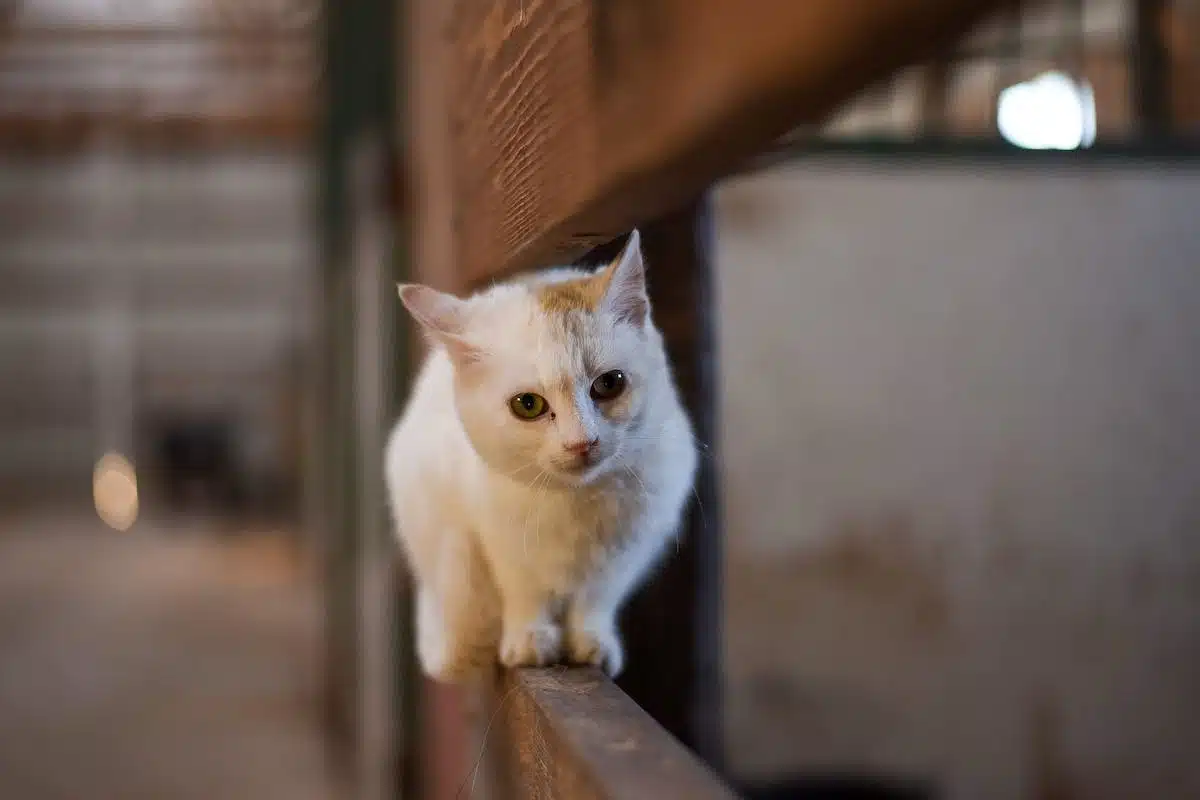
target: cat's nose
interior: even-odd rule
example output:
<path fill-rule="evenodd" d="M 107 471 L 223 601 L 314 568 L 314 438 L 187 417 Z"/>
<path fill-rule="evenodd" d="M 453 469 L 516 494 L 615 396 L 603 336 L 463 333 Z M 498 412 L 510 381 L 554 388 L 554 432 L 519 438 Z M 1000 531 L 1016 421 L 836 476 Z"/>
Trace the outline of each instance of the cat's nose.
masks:
<path fill-rule="evenodd" d="M 574 454 L 583 456 L 589 454 L 599 443 L 599 438 L 597 437 L 591 440 L 582 440 L 563 444 L 565 450 Z"/>

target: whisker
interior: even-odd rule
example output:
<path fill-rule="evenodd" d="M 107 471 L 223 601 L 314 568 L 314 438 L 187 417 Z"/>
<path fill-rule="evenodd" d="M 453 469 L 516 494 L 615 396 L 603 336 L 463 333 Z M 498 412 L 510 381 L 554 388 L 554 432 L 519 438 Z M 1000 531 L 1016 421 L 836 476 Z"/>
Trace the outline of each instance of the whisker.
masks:
<path fill-rule="evenodd" d="M 478 775 L 491 729 L 497 717 L 507 702 L 510 696 L 514 694 L 518 687 L 514 685 L 504 695 L 491 715 L 488 723 L 481 738 L 480 750 L 469 775 L 465 776 L 456 794 L 456 799 L 463 795 L 463 790 L 467 788 L 468 776 L 470 779 L 470 788 L 467 796 L 473 796 Z"/>
<path fill-rule="evenodd" d="M 646 486 L 644 482 L 634 469 L 627 462 L 621 462 L 621 465 L 629 475 L 635 479 L 641 487 L 644 495 L 651 496 L 652 494 Z"/>
<path fill-rule="evenodd" d="M 541 500 L 549 486 L 551 475 L 543 469 L 530 485 L 530 489 L 534 492 L 534 499 L 522 528 L 523 548 L 524 555 L 528 558 L 528 531 L 531 518 L 535 520 L 535 543 L 540 549 L 540 516 Z M 537 516 L 533 517 L 536 512 Z"/>
<path fill-rule="evenodd" d="M 514 469 L 514 473 L 518 473 L 523 471 L 537 466 L 536 460 L 531 460 L 523 465 Z"/>
<path fill-rule="evenodd" d="M 701 499 L 695 484 L 693 483 L 691 490 L 696 500 L 697 506 L 701 514 L 701 519 L 702 527 L 707 528 L 707 524 L 706 513 Z"/>
<path fill-rule="evenodd" d="M 541 505 L 540 501 L 544 492 L 544 488 L 543 491 L 539 493 L 535 500 L 535 507 L 537 510 L 537 515 L 535 518 L 535 544 L 540 550 L 540 515 Z"/>
<path fill-rule="evenodd" d="M 535 545 L 540 548 L 540 512 L 542 507 L 541 502 L 549 486 L 550 481 L 550 477 L 549 473 L 545 473 L 546 477 L 541 489 L 537 495 L 534 504 L 538 514 L 535 518 Z"/>
<path fill-rule="evenodd" d="M 527 513 L 526 518 L 522 526 L 522 533 L 523 553 L 528 558 L 528 530 L 530 522 L 536 509 L 536 501 L 531 506 Z M 542 470 L 529 485 L 529 488 L 536 493 L 536 486 L 546 473 Z"/>
<path fill-rule="evenodd" d="M 662 441 L 664 437 L 648 437 L 626 436 L 624 440 L 639 443 L 657 443 Z M 705 459 L 715 459 L 715 454 L 711 452 L 707 445 L 697 442 L 696 444 L 701 448 L 697 452 L 697 457 Z"/>
<path fill-rule="evenodd" d="M 651 434 L 648 436 L 640 436 L 636 434 L 632 434 L 626 437 L 630 439 L 649 440 L 658 440 L 664 437 L 669 426 L 668 424 L 664 424 L 654 429 L 648 429 L 641 432 L 645 434 Z M 689 431 L 688 435 L 696 446 L 703 450 L 712 450 L 711 445 L 698 438 L 694 433 Z"/>

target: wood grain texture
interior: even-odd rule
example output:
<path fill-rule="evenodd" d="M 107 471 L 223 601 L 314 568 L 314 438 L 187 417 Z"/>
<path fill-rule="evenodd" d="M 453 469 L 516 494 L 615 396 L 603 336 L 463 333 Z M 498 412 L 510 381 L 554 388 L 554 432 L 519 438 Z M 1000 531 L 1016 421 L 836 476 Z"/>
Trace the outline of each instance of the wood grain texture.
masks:
<path fill-rule="evenodd" d="M 687 200 L 796 125 L 819 120 L 866 85 L 943 47 L 1001 0 L 663 0 L 458 0 L 440 34 L 445 39 L 451 208 L 457 271 L 471 283 L 517 269 L 564 261 Z"/>
<path fill-rule="evenodd" d="M 494 691 L 493 720 L 485 755 L 493 782 L 488 788 L 488 797 L 528 800 L 617 800 L 649 798 L 656 800 L 729 800 L 736 796 L 685 748 L 667 734 L 642 710 L 596 669 L 551 668 L 498 671 Z"/>

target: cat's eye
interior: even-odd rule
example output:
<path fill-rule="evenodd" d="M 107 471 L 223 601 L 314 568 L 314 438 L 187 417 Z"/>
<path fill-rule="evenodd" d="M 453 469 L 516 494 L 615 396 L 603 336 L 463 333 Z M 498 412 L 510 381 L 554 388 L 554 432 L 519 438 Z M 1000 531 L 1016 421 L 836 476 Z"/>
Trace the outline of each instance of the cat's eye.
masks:
<path fill-rule="evenodd" d="M 538 394 L 526 392 L 514 396 L 509 402 L 509 406 L 514 415 L 523 420 L 533 420 L 543 415 L 548 409 L 548 404 L 544 397 Z"/>
<path fill-rule="evenodd" d="M 599 401 L 611 400 L 619 396 L 624 390 L 626 386 L 626 376 L 621 370 L 611 370 L 598 377 L 591 385 L 590 393 L 592 398 Z"/>

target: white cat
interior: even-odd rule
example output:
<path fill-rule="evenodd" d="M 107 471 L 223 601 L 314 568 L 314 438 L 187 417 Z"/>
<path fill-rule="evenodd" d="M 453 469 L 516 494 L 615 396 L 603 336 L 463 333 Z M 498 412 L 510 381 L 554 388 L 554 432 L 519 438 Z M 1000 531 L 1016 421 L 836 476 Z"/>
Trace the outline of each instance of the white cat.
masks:
<path fill-rule="evenodd" d="M 652 322 L 637 231 L 614 263 L 596 271 L 557 269 L 509 282 L 462 300 L 420 285 L 401 285 L 401 300 L 435 345 L 386 447 L 386 474 L 392 512 L 407 559 L 417 581 L 417 647 L 423 670 L 434 679 L 457 681 L 498 660 L 506 666 L 543 665 L 561 660 L 598 665 L 615 676 L 625 661 L 617 627 L 617 611 L 677 535 L 698 462 L 692 431 L 673 382 L 660 333 Z"/>

